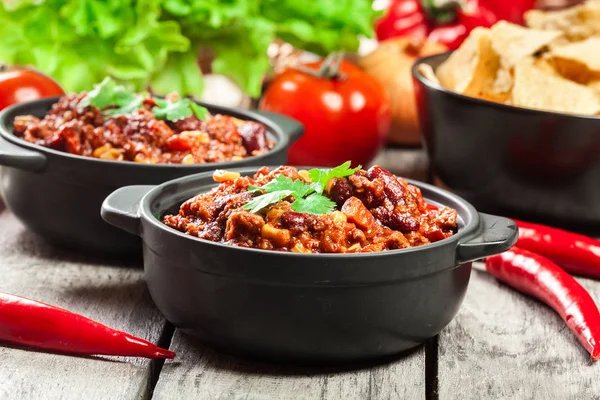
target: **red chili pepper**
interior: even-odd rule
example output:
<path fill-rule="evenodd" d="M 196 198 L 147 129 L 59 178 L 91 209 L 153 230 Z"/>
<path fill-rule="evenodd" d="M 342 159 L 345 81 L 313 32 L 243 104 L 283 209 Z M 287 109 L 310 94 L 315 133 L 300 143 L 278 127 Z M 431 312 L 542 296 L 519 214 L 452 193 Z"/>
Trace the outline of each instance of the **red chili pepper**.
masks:
<path fill-rule="evenodd" d="M 419 0 L 393 0 L 390 6 L 387 10 L 384 16 L 376 21 L 375 26 L 376 36 L 379 41 L 398 36 L 408 36 L 420 40 L 425 39 L 429 28 L 426 15 Z"/>
<path fill-rule="evenodd" d="M 106 326 L 85 317 L 54 306 L 10 294 L 0 294 L 0 341 L 63 353 L 86 355 L 101 355 L 124 356 L 152 358 L 174 358 L 175 353 L 157 346 L 152 343 Z"/>
<path fill-rule="evenodd" d="M 479 26 L 489 27 L 499 20 L 493 12 L 478 0 L 467 0 L 463 1 L 449 0 L 443 6 L 436 6 L 432 0 L 393 0 L 384 17 L 376 21 L 376 33 L 379 41 L 392 37 L 399 36 L 409 36 L 421 40 L 425 38 L 429 41 L 446 45 L 450 49 L 455 49 L 459 47 L 473 29 Z"/>
<path fill-rule="evenodd" d="M 600 313 L 597 306 L 591 296 L 576 280 L 547 258 L 528 251 L 513 247 L 512 249 L 499 255 L 486 258 L 486 268 L 489 273 L 506 284 L 524 293 L 537 298 L 551 307 L 558 313 L 581 343 L 591 355 L 592 360 L 597 360 L 600 355 Z"/>
<path fill-rule="evenodd" d="M 430 31 L 427 38 L 431 42 L 443 44 L 451 50 L 455 50 L 461 45 L 468 35 L 469 33 L 464 25 L 459 23 L 451 23 L 445 25 L 437 26 Z"/>
<path fill-rule="evenodd" d="M 484 5 L 494 13 L 499 20 L 505 20 L 517 24 L 524 24 L 524 13 L 527 11 L 535 8 L 537 0 L 480 0 Z"/>
<path fill-rule="evenodd" d="M 550 259 L 570 273 L 596 278 L 600 278 L 600 241 L 591 238 L 583 235 L 570 232 L 556 228 L 515 220 L 519 228 L 519 238 L 517 244 L 519 247 L 542 255 Z"/>
<path fill-rule="evenodd" d="M 462 6 L 457 9 L 457 22 L 465 26 L 466 30 L 470 33 L 474 29 L 478 27 L 490 27 L 500 20 L 495 13 L 488 8 L 479 0 L 467 0 Z"/>

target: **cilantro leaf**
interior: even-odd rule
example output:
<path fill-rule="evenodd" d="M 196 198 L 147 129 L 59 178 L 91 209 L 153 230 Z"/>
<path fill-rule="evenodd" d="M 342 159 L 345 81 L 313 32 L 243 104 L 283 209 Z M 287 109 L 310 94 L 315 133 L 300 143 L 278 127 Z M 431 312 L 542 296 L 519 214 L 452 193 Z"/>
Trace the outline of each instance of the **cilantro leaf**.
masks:
<path fill-rule="evenodd" d="M 265 185 L 258 188 L 264 190 L 268 193 L 276 191 L 285 190 L 291 190 L 294 197 L 299 198 L 305 197 L 308 194 L 314 190 L 311 185 L 308 184 L 301 180 L 293 180 L 287 176 L 281 175 L 277 175 L 274 179 Z"/>
<path fill-rule="evenodd" d="M 284 198 L 292 194 L 292 191 L 288 190 L 282 190 L 269 193 L 256 197 L 243 206 L 243 209 L 247 210 L 251 213 L 256 213 L 271 204 L 276 203 L 280 201 Z"/>
<path fill-rule="evenodd" d="M 355 168 L 350 168 L 351 162 L 347 161 L 341 165 L 334 168 L 326 169 L 313 169 L 309 170 L 309 176 L 313 183 L 313 188 L 317 193 L 322 194 L 326 187 L 328 181 L 333 178 L 344 177 L 352 175 L 357 171 L 361 169 L 360 165 Z"/>
<path fill-rule="evenodd" d="M 117 85 L 116 82 L 107 76 L 100 84 L 95 85 L 94 89 L 88 92 L 84 98 L 77 104 L 81 108 L 92 106 L 100 109 L 104 109 L 108 107 L 113 107 L 102 111 L 104 114 L 113 116 L 118 115 L 130 114 L 140 109 L 144 101 L 148 94 L 146 92 L 139 94 L 133 93 L 121 85 Z"/>
<path fill-rule="evenodd" d="M 337 204 L 328 198 L 316 193 L 314 193 L 305 198 L 300 198 L 295 200 L 292 204 L 292 210 L 299 212 L 305 212 L 315 214 L 323 214 L 328 213 L 332 211 Z"/>
<path fill-rule="evenodd" d="M 205 119 L 208 114 L 208 110 L 206 108 L 202 107 L 188 99 L 182 99 L 171 101 L 167 101 L 159 99 L 154 99 L 157 105 L 156 107 L 153 107 L 152 111 L 157 119 L 166 119 L 171 121 L 175 121 L 193 116 L 194 115 L 199 119 Z"/>
<path fill-rule="evenodd" d="M 118 100 L 119 106 L 116 108 L 108 109 L 103 111 L 104 114 L 113 116 L 130 114 L 135 112 L 141 108 L 144 101 L 147 96 L 143 95 L 136 95 L 128 96 L 124 95 Z"/>
<path fill-rule="evenodd" d="M 192 101 L 191 100 L 190 105 L 191 109 L 194 114 L 199 120 L 203 120 L 207 118 L 208 114 L 208 110 L 204 107 L 203 107 Z"/>
<path fill-rule="evenodd" d="M 79 108 L 84 108 L 89 106 L 93 106 L 99 108 L 104 108 L 114 104 L 113 99 L 116 84 L 110 77 L 106 77 L 101 83 L 95 85 L 94 89 L 90 90 L 83 99 L 79 102 Z"/>
<path fill-rule="evenodd" d="M 271 181 L 261 187 L 253 186 L 248 187 L 248 191 L 253 193 L 262 192 L 266 192 L 258 196 L 253 199 L 242 208 L 254 213 L 273 203 L 277 203 L 285 197 L 292 195 L 295 198 L 292 204 L 292 209 L 297 212 L 305 212 L 313 214 L 321 214 L 330 213 L 337 204 L 322 194 L 328 181 L 333 178 L 350 176 L 362 167 L 350 168 L 351 163 L 349 161 L 339 166 L 329 169 L 313 169 L 309 171 L 309 176 L 314 183 L 309 184 L 300 179 L 295 180 L 283 175 L 278 175 Z"/>
<path fill-rule="evenodd" d="M 153 107 L 152 111 L 157 119 L 166 119 L 171 121 L 175 121 L 186 118 L 192 116 L 192 111 L 188 103 L 190 100 L 184 99 L 171 102 L 167 102 L 164 107 L 157 106 Z"/>

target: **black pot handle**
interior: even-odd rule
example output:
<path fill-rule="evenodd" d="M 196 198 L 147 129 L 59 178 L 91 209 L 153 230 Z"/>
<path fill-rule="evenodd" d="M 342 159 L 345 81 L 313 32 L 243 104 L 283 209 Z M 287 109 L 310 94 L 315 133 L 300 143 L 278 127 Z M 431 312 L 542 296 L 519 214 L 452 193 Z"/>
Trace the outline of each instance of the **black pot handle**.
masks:
<path fill-rule="evenodd" d="M 299 122 L 294 119 L 288 117 L 277 113 L 267 111 L 257 110 L 252 112 L 254 112 L 273 122 L 282 129 L 284 133 L 290 137 L 290 143 L 293 143 L 299 139 L 303 134 L 305 129 L 303 125 Z"/>
<path fill-rule="evenodd" d="M 478 231 L 475 235 L 464 241 L 460 242 L 457 247 L 457 259 L 458 263 L 464 263 L 477 260 L 485 257 L 501 253 L 509 249 L 516 243 L 518 236 L 518 229 L 516 223 L 510 219 L 502 217 L 481 213 L 479 213 L 480 222 Z"/>
<path fill-rule="evenodd" d="M 101 207 L 101 216 L 106 222 L 132 234 L 139 236 L 140 230 L 140 218 L 139 207 L 141 199 L 155 186 L 145 185 L 136 185 L 119 188 L 109 195 L 104 201 Z"/>
<path fill-rule="evenodd" d="M 45 155 L 41 153 L 27 149 L 9 142 L 3 138 L 0 138 L 0 165 L 3 166 L 16 168 L 27 171 L 34 172 L 40 172 L 46 168 L 47 159 Z"/>

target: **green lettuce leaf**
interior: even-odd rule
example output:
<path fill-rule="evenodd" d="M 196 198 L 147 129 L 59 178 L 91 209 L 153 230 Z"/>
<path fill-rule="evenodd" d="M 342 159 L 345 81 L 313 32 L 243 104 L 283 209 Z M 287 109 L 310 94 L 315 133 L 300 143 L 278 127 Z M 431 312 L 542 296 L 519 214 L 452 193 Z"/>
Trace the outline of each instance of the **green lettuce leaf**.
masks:
<path fill-rule="evenodd" d="M 68 92 L 89 90 L 108 75 L 139 90 L 152 86 L 153 90 L 161 94 L 177 91 L 182 95 L 200 96 L 203 89 L 202 77 L 195 60 L 199 48 L 209 46 L 215 54 L 213 71 L 230 77 L 252 96 L 259 96 L 264 76 L 270 67 L 267 52 L 268 46 L 276 36 L 298 47 L 323 55 L 336 50 L 353 51 L 357 49 L 359 35 L 371 36 L 374 18 L 378 14 L 371 8 L 371 0 L 314 0 L 308 7 L 306 2 L 294 0 L 12 0 L 0 2 L 0 61 L 16 64 L 31 64 L 55 78 Z"/>

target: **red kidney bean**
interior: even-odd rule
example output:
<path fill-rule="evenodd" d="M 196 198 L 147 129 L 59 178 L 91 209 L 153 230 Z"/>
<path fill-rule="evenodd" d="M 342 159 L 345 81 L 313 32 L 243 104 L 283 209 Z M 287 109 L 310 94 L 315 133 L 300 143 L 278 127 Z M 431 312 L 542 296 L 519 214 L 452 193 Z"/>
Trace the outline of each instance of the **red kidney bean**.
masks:
<path fill-rule="evenodd" d="M 353 196 L 353 189 L 346 179 L 337 178 L 334 181 L 330 189 L 329 195 L 332 200 L 339 206 L 337 207 L 342 207 L 347 199 Z"/>
<path fill-rule="evenodd" d="M 397 230 L 403 233 L 407 233 L 416 231 L 419 229 L 420 225 L 419 221 L 410 214 L 402 214 L 392 210 L 390 210 L 382 206 L 371 210 L 371 213 L 384 225 L 391 229 Z"/>
<path fill-rule="evenodd" d="M 266 133 L 266 128 L 262 125 L 252 121 L 249 121 L 244 123 L 238 127 L 238 132 L 242 138 L 242 142 L 248 153 L 258 150 L 259 151 L 263 151 L 268 150 L 268 147 Z"/>
<path fill-rule="evenodd" d="M 384 191 L 389 200 L 395 205 L 402 205 L 406 202 L 404 200 L 405 188 L 396 178 L 394 175 L 389 172 L 378 166 L 372 166 L 368 171 L 368 178 L 372 180 L 378 178 L 383 180 L 384 184 Z"/>
<path fill-rule="evenodd" d="M 304 231 L 308 230 L 308 223 L 307 214 L 290 211 L 285 213 L 281 217 L 281 222 L 282 226 L 290 230 L 294 234 Z"/>

